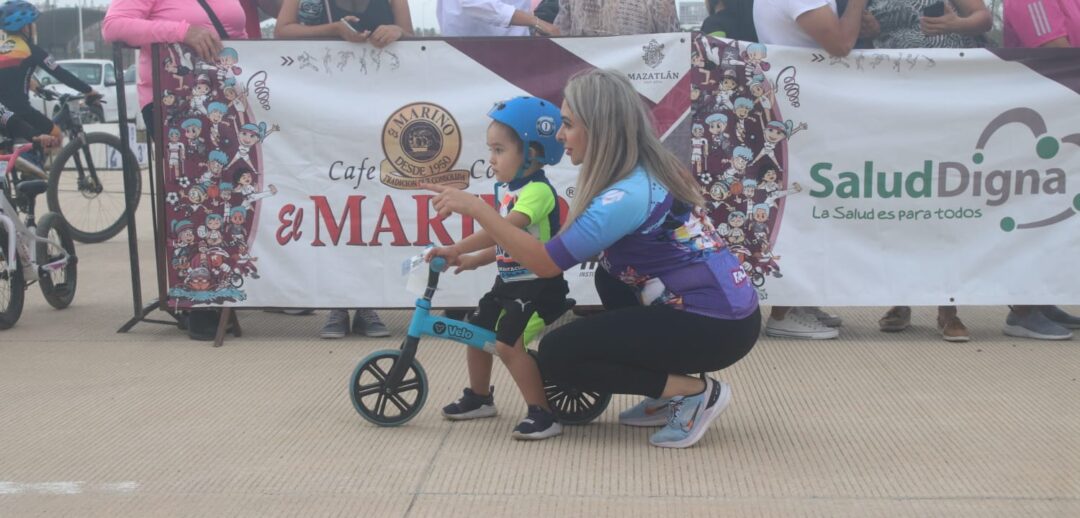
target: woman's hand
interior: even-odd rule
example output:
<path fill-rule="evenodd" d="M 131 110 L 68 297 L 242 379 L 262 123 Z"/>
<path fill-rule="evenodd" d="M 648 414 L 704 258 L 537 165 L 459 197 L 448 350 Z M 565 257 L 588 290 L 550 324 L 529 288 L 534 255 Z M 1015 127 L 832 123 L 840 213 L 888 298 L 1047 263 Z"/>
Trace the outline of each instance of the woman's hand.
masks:
<path fill-rule="evenodd" d="M 559 36 L 561 33 L 557 26 L 543 20 L 537 18 L 536 23 L 533 28 L 537 35 L 542 36 Z"/>
<path fill-rule="evenodd" d="M 370 35 L 368 39 L 375 47 L 380 48 L 384 47 L 400 39 L 404 34 L 402 28 L 396 25 L 389 24 L 378 26 Z"/>
<path fill-rule="evenodd" d="M 920 17 L 920 27 L 923 32 L 928 35 L 940 35 L 958 32 L 959 25 L 961 20 L 956 12 L 948 2 L 945 2 L 945 15 L 938 17 Z"/>
<path fill-rule="evenodd" d="M 432 199 L 432 204 L 439 216 L 444 218 L 454 213 L 472 217 L 485 208 L 490 208 L 480 198 L 472 194 L 453 188 L 439 185 L 427 184 L 420 184 L 421 188 L 440 193 Z"/>
<path fill-rule="evenodd" d="M 881 32 L 880 24 L 873 15 L 868 11 L 863 11 L 861 21 L 859 37 L 870 39 L 877 38 Z"/>
<path fill-rule="evenodd" d="M 221 41 L 217 33 L 200 26 L 195 25 L 191 25 L 185 35 L 183 42 L 194 50 L 203 61 L 214 62 L 217 56 L 223 48 Z"/>
<path fill-rule="evenodd" d="M 359 22 L 359 18 L 352 16 L 347 16 L 338 21 L 337 34 L 342 40 L 355 43 L 362 43 L 367 41 L 371 31 L 365 31 L 361 32 L 354 29 L 350 24 L 350 22 Z"/>

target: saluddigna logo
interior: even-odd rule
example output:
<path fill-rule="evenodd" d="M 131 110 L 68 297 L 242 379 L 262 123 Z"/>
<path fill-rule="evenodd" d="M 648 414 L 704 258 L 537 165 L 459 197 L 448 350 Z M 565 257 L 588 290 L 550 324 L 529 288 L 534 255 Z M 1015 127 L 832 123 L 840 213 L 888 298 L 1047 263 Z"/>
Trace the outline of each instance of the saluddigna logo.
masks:
<path fill-rule="evenodd" d="M 469 170 L 451 170 L 460 156 L 462 144 L 460 128 L 452 115 L 440 106 L 431 103 L 419 102 L 404 106 L 391 115 L 384 125 L 382 143 L 386 159 L 380 165 L 380 180 L 387 186 L 403 190 L 418 189 L 421 183 L 440 184 L 465 190 L 469 184 Z"/>
<path fill-rule="evenodd" d="M 841 198 L 952 198 L 966 196 L 985 199 L 986 205 L 994 207 L 1006 204 L 1013 195 L 1068 194 L 1066 171 L 1053 162 L 1047 163 L 1059 155 L 1062 143 L 1080 147 L 1080 133 L 1068 135 L 1059 139 L 1047 134 L 1046 124 L 1040 113 L 1028 108 L 1014 108 L 1003 113 L 990 122 L 981 134 L 970 162 L 943 161 L 936 164 L 930 160 L 924 160 L 921 169 L 909 171 L 877 171 L 873 161 L 865 161 L 861 175 L 853 171 L 841 171 L 834 178 L 829 177 L 835 165 L 829 162 L 815 163 L 810 170 L 811 179 L 819 185 L 809 195 L 818 198 L 836 197 Z M 1001 127 L 1012 123 L 1026 125 L 1031 131 L 1035 141 L 1035 154 L 1044 164 L 1032 163 L 1019 164 L 1010 169 L 996 168 L 984 171 L 982 165 L 986 160 L 986 144 Z M 1080 194 L 1077 194 L 1066 209 L 1049 217 L 1018 224 L 1013 217 L 1003 217 L 999 225 L 1004 232 L 1041 227 L 1060 222 L 1080 212 Z"/>

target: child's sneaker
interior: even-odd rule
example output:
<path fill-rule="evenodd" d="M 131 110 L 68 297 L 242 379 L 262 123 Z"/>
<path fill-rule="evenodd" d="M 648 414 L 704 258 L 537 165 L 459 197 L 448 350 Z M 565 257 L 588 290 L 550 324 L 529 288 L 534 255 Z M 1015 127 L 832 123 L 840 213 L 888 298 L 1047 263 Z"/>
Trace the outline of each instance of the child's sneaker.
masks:
<path fill-rule="evenodd" d="M 469 388 L 465 388 L 462 397 L 453 403 L 446 406 L 442 409 L 442 413 L 445 418 L 451 420 L 467 420 L 479 418 L 492 417 L 497 415 L 497 410 L 494 404 L 493 393 L 493 386 L 491 386 L 489 395 L 483 396 L 478 395 Z"/>
<path fill-rule="evenodd" d="M 670 416 L 667 425 L 650 437 L 650 443 L 659 447 L 682 448 L 691 446 L 703 437 L 711 422 L 724 410 L 731 400 L 731 388 L 725 383 L 715 381 L 706 377 L 706 388 L 701 394 L 673 398 L 670 405 Z"/>
<path fill-rule="evenodd" d="M 667 423 L 669 415 L 668 408 L 671 398 L 656 399 L 647 397 L 638 404 L 620 413 L 618 419 L 620 424 L 628 426 L 645 427 L 662 426 Z"/>
<path fill-rule="evenodd" d="M 512 435 L 515 439 L 524 440 L 540 440 L 562 434 L 562 427 L 554 414 L 536 405 L 529 405 L 527 416 L 513 430 Z"/>

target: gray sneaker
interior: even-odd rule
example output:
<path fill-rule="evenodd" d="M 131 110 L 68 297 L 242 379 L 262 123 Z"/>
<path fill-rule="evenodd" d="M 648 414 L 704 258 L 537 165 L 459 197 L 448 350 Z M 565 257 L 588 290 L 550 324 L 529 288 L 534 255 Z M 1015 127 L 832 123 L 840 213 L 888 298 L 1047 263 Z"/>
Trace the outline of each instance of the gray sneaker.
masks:
<path fill-rule="evenodd" d="M 349 318 L 348 311 L 343 309 L 335 309 L 330 311 L 326 322 L 320 331 L 320 337 L 326 339 L 335 339 L 342 338 L 349 333 Z"/>
<path fill-rule="evenodd" d="M 821 323 L 828 327 L 838 327 L 842 326 L 842 318 L 827 312 L 818 307 L 807 307 L 802 309 L 808 313 L 813 315 Z"/>
<path fill-rule="evenodd" d="M 362 334 L 369 337 L 389 337 L 390 333 L 375 311 L 371 309 L 357 309 L 354 316 L 353 323 L 353 333 Z"/>
<path fill-rule="evenodd" d="M 1038 309 L 1033 308 L 1025 315 L 1021 315 L 1011 310 L 1007 317 L 1003 332 L 1009 336 L 1047 340 L 1067 340 L 1072 338 L 1072 333 L 1067 329 L 1053 322 Z"/>
<path fill-rule="evenodd" d="M 1042 306 L 1040 310 L 1048 319 L 1061 326 L 1067 329 L 1080 329 L 1080 317 L 1075 316 L 1068 313 L 1056 306 Z"/>

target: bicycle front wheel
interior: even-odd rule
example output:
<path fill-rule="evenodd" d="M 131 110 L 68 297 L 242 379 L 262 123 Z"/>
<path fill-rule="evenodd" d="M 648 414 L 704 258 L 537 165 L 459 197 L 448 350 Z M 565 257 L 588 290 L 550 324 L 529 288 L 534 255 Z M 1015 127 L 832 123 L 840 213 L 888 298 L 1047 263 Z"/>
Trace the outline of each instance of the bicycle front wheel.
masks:
<path fill-rule="evenodd" d="M 24 296 L 24 282 L 23 273 L 18 261 L 14 250 L 9 250 L 8 235 L 5 228 L 0 224 L 0 330 L 8 329 L 15 325 L 21 315 Z M 8 268 L 14 266 L 14 271 L 9 273 Z"/>
<path fill-rule="evenodd" d="M 39 265 L 45 266 L 63 259 L 65 251 L 68 255 L 68 261 L 60 268 L 41 271 L 39 281 L 40 287 L 47 302 L 57 309 L 64 309 L 70 305 L 75 295 L 77 276 L 77 260 L 72 237 L 61 216 L 51 211 L 42 217 L 37 228 L 37 236 L 62 245 L 62 250 L 54 244 L 38 242 L 37 247 L 37 260 Z"/>
<path fill-rule="evenodd" d="M 75 240 L 85 243 L 94 243 L 104 241 L 118 234 L 126 226 L 124 191 L 124 162 L 120 138 L 104 133 L 91 133 L 86 135 L 86 146 L 74 140 L 65 145 L 52 162 L 47 195 L 48 209 L 62 215 Z M 127 162 L 133 166 L 134 187 L 131 193 L 133 210 L 138 206 L 141 190 L 141 175 L 135 155 L 129 150 Z"/>

